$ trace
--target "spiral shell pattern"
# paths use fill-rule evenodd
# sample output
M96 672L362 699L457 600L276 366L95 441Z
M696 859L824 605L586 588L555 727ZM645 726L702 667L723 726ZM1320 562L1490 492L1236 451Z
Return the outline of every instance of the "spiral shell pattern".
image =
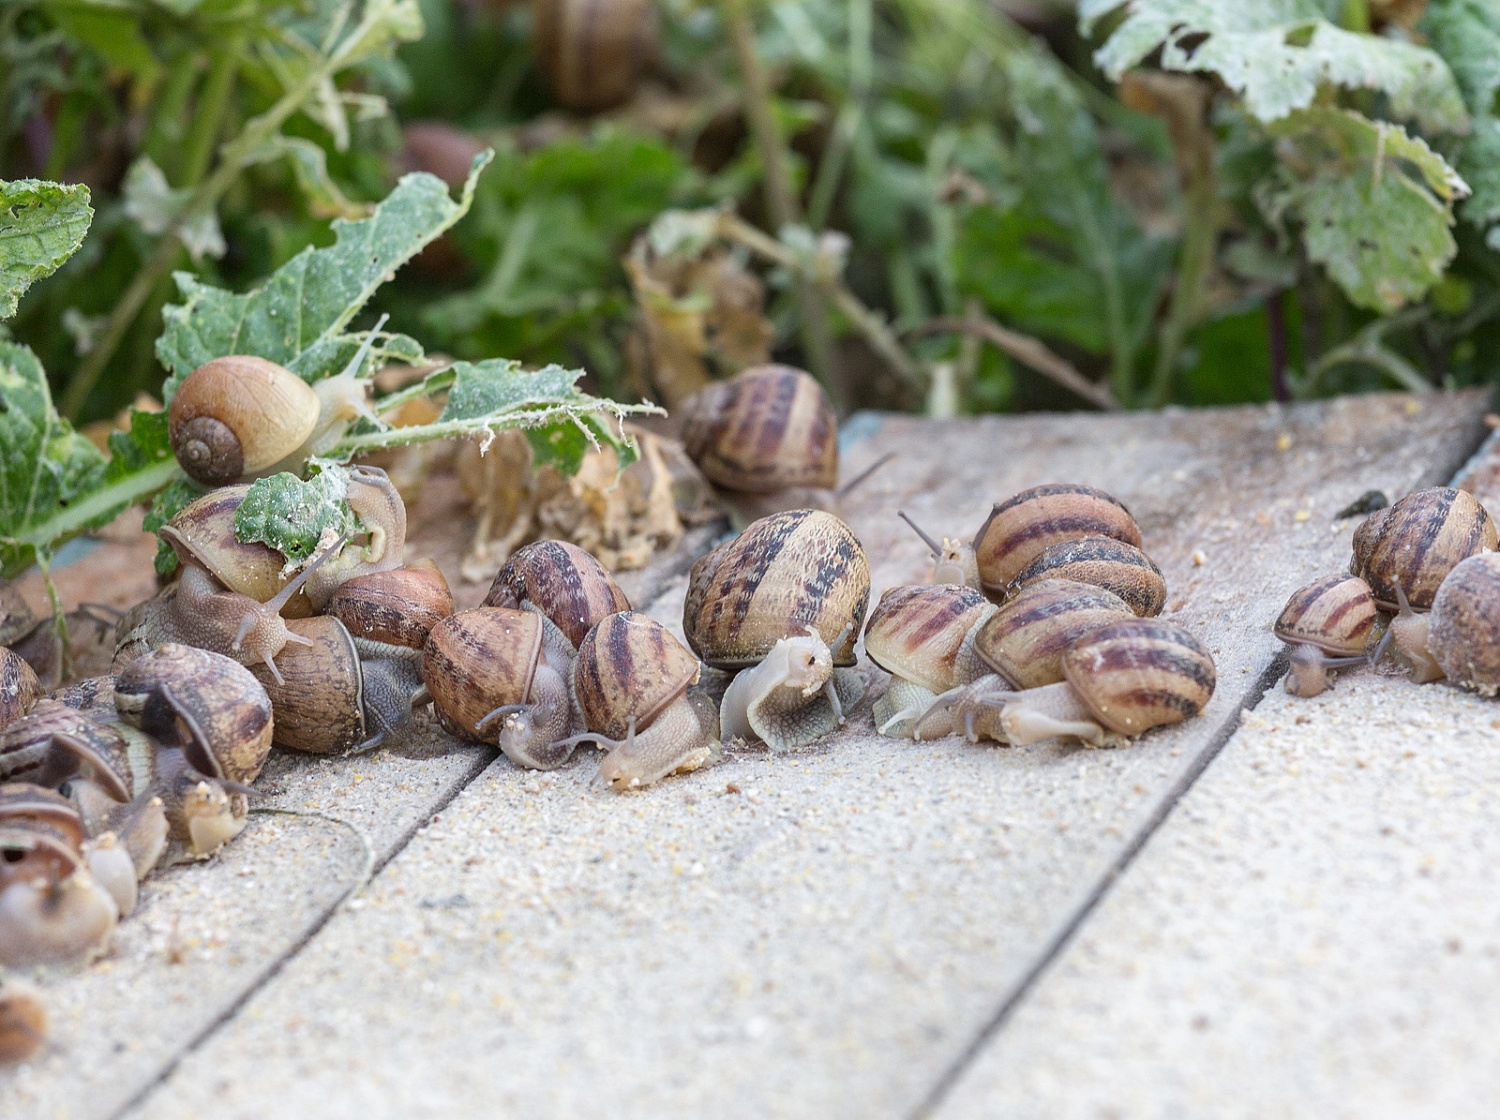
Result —
M647 616L625 611L603 619L589 631L579 649L573 670L573 690L587 729L619 741L627 736L631 716L635 717L637 734L649 728L658 715L699 679L700 663L666 628Z
M1399 605L1395 589L1399 584L1413 610L1430 610L1439 586L1454 567L1468 557L1497 548L1497 527L1483 506L1469 493L1449 487L1434 487L1415 492L1367 518L1354 533L1351 572L1368 582L1378 606L1394 612Z
M749 368L729 381L713 384L684 402L680 410L683 417L682 437L686 451L708 479L728 489L748 493L770 493L793 487L828 488L836 486L839 468L836 415L821 385L809 374L789 366L771 365Z
M1376 606L1369 586L1360 577L1349 575L1333 575L1316 581L1294 592L1274 626L1274 633L1285 642L1312 645L1331 655L1357 655L1363 652L1376 619Z
M513 554L497 575L482 605L518 609L528 602L556 624L576 649L593 626L611 615L632 609L626 596L600 562L588 552L569 542L547 539L526 545Z
M870 659L887 671L937 694L969 682L986 671L986 666L973 654L974 632L997 609L976 590L948 583L897 587L887 590L869 617L865 630L865 650Z
M1069 580L1049 579L1034 583L1000 607L975 637L975 648L982 660L1020 689L1033 688L1063 680L1062 659L1064 652L1080 637L1107 624L1135 617L1122 598L1101 588Z
M1166 583L1159 568L1140 548L1123 541L1101 536L1090 536L1050 545L1011 581L1007 589L1007 597L1013 596L1032 583L1049 578L1069 579L1099 587L1119 596L1138 617L1153 617L1161 613L1166 601Z

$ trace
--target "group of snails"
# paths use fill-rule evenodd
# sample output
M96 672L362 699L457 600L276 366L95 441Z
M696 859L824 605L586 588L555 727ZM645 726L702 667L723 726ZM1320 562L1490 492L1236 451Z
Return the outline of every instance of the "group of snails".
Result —
M1447 486L1419 490L1373 513L1356 529L1349 573L1327 576L1295 591L1274 625L1274 632L1290 647L1286 692L1299 697L1317 696L1329 686L1329 670L1354 665L1373 665L1393 646L1417 683L1441 680L1493 697L1500 689L1500 570L1496 525L1482 504L1468 492ZM1381 615L1392 616L1382 634Z
M838 515L806 504L836 504L837 423L822 391L806 373L783 366L758 367L711 389L689 409L684 439L710 478L757 503L799 505L763 516L693 563L683 611L685 645L657 621L633 611L625 594L595 557L568 542L541 540L517 550L498 573L481 607L457 612L444 575L429 561L405 562L406 505L381 469L349 468L345 493L358 533L323 540L301 568L271 547L238 539L235 518L255 476L317 444L320 417L358 414L364 398L302 394L297 376L260 359L239 357L210 361L182 383L168 425L183 467L213 488L183 508L159 531L181 566L179 578L119 619L111 674L83 679L46 694L26 660L0 648L0 968L28 968L88 959L105 950L116 921L135 905L137 885L161 859L205 857L244 829L254 784L273 746L325 755L368 751L405 733L415 710L431 701L439 725L461 740L495 745L519 766L561 767L583 741L604 748L598 780L615 789L637 788L719 758L722 741L758 741L783 752L831 733L865 697L867 679L854 668L861 634L871 659L896 676L875 709L880 731L924 740L955 732L1020 744L1060 735L1099 745L1198 713L1214 688L1210 654L1182 627L1158 619L1166 589L1127 510L1108 495L1082 486L1039 486L997 506L970 547L934 546L939 584L892 588L867 619L872 573L863 547ZM212 378L239 386L231 407L215 407ZM277 432L277 415L296 414L294 430ZM10 987L0 988L0 1029L6 1019Z

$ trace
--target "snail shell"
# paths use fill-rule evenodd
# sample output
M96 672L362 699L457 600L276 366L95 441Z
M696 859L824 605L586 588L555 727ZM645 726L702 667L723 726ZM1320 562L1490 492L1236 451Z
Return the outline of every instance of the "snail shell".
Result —
M425 560L399 568L353 577L338 586L327 603L326 613L342 622L357 643L366 642L387 655L399 655L402 650L410 650L413 656L419 654L433 625L453 613L454 607L451 591L444 576L432 560Z
M0 579L0 647L12 645L32 630L35 626L37 621L30 607L14 586L7 581Z
M1356 655L1363 652L1376 619L1376 607L1369 585L1356 575L1333 575L1314 582L1294 592L1274 626L1274 633L1285 642L1311 645L1326 653L1334 655Z
M689 456L710 480L730 490L752 493L772 493L793 487L831 488L837 485L839 467L837 417L821 385L806 372L782 364L749 368L728 381L714 383L681 404L682 440Z
M1051 545L1092 535L1115 539L1139 548L1142 542L1139 527L1121 502L1100 490L1076 484L1054 484L1031 488L994 507L976 535L974 543L982 591L999 602L1013 580Z
M26 713L43 695L43 690L40 682L31 666L17 654L6 648L0 646L0 729Z
M655 4L650 0L534 0L533 8L536 45L544 71L559 101L567 108L582 112L597 112L628 101L641 74L649 67L658 49L659 27Z
M191 373L178 388L169 411L169 440L183 470L191 477L207 485L219 486L266 469L293 452L310 436L318 420L320 404L316 392L296 374L268 360L252 356L233 355L212 359Z
M1031 584L1000 607L975 636L975 648L980 658L998 673L1021 689L1035 688L1064 679L1063 655L1080 637L1111 623L1135 617L1124 600L1105 589L1071 580L1047 579Z
M1063 656L1062 667L1065 678L1103 726L1131 737L1156 726L1180 722L1198 715L1210 700L1216 684L1216 670L1210 653L1198 639L1180 625L1160 620L1131 618L1093 630L1074 643Z
M1473 556L1460 562L1442 583L1433 601L1427 637L1430 653L1450 681L1488 696L1494 696L1500 689L1500 552Z
M812 627L826 643L839 643L832 651L834 666L855 665L855 644L868 607L871 571L863 548L843 521L823 511L795 510L769 516L749 525L743 533L708 553L692 566L684 613L684 630L690 646L707 665L734 670L759 663L780 640L803 637Z
M573 688L585 726L613 740L624 740L633 717L637 734L646 731L665 708L684 695L700 676L700 663L669 631L649 617L624 611L602 620L588 632L573 667Z
M1160 614L1165 604L1167 589L1160 569L1143 551L1131 544L1108 537L1091 536L1052 544L1016 576L1007 587L1007 599L1041 579L1055 578L1071 580L1099 587L1119 596L1137 617L1153 617Z
M1378 607L1394 612L1399 606L1395 588L1399 585L1414 611L1430 610L1440 584L1462 559L1497 548L1497 528L1483 506L1468 492L1447 487L1435 487L1414 492L1366 519L1354 533L1351 572L1363 578L1370 586Z
M884 593L865 626L865 651L872 661L893 675L893 680L874 708L876 727L883 734L908 735L938 694L973 681L990 670L973 649L977 632L998 609L976 590L951 584L894 587Z
M496 576L482 605L520 610L528 603L558 627L571 645L577 649L591 628L607 617L632 609L626 596L597 558L575 545L560 540L543 540L524 546L513 554Z
M235 536L235 516L249 489L248 484L221 487L191 502L176 514L160 531L160 535L177 554L184 565L194 565L206 571L225 587L263 603L277 595L292 577L285 572L287 562L281 553L260 542L242 542ZM279 613L288 618L311 616L313 608L303 593L291 598Z

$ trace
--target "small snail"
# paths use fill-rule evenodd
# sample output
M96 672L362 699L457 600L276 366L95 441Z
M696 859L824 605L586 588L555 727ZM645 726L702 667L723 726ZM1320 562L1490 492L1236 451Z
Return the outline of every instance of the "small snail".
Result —
M280 657L281 680L274 679L265 666L250 669L267 692L274 714L272 744L278 747L320 754L372 751L409 722L413 705L423 690L418 648L411 655L366 657L344 623L330 615L288 622L289 629L309 640L310 645L290 647Z
M631 609L627 597L600 562L583 549L565 541L543 540L519 548L497 574L482 605L486 606L537 610L560 630L566 641L576 649L593 626L611 615Z
M548 641L542 618L537 612L483 607L456 613L438 622L429 633L422 660L422 675L442 725L453 735L470 742L495 742L511 761L533 769L553 769L569 759L575 745L567 740L573 721L568 683L574 651L564 643ZM498 735L483 729L498 721Z
M1142 542L1139 527L1122 503L1102 491L1082 485L1058 484L1034 487L996 505L975 537L974 548L981 587L985 594L998 601L1003 598L1011 584L1048 546L1093 535L1111 538L1139 548Z
M24 1062L37 1054L46 1043L49 1027L48 1015L39 991L34 986L18 980L8 979L0 983L0 1065Z
M898 510L898 516L910 526L930 549L934 560L934 569L931 582L935 584L953 584L977 590L980 586L976 556L970 543L945 537L940 545L907 514Z
M1500 576L1500 553L1484 553L1465 559L1454 567L1435 594L1431 612L1420 616L1404 605L1400 616L1392 622L1389 634L1412 667L1412 679L1420 683L1447 678L1455 684L1492 697L1500 690Z
M1148 556L1134 545L1108 537L1088 536L1050 545L1019 573L1007 587L1007 598L1012 598L1032 583L1051 578L1071 580L1095 586L1115 594L1139 617L1153 617L1160 614L1166 602L1166 584L1160 570Z
M32 630L37 621L30 607L14 586L8 581L0 579L0 647L10 646Z
M647 616L624 611L601 620L586 634L573 667L572 687L587 732L577 738L593 740L610 749L600 764L600 779L616 790L647 785L675 772L694 770L719 756L719 718L711 699L689 688L699 680L700 663L669 631Z
M974 589L943 584L895 587L885 592L865 624L865 652L874 663L894 675L890 685L874 707L875 726L881 734L909 738L918 719L928 710L937 695L971 682L991 671L974 650L975 635L998 609Z
M16 835L31 830L34 835L63 841L114 899L120 916L128 915L136 906L139 875L129 851L111 830L93 836L87 835L79 809L58 792L28 783L0 784L0 834ZM26 879L34 875L26 869L27 858L7 863L0 871L0 885L17 878ZM46 855L46 846L27 851L22 847L23 857Z
M350 578L400 568L404 561L407 515L404 501L384 470L373 466L361 465L349 469L346 501L359 520L365 535L364 543L342 542L332 550L337 554L327 565L310 574L307 584L307 596L315 608L323 610L338 587Z
M855 664L855 643L869 603L870 569L864 550L847 526L834 515L814 510L796 510L765 517L701 558L692 566L684 610L684 631L691 648L710 666L741 671L726 692L721 707L722 736L761 739L775 751L810 742L843 723L843 710L863 697L864 679L847 667Z
M641 75L651 64L658 49L659 29L656 7L652 0L534 0L533 9L536 44L542 67L558 100L569 109L581 112L596 112L614 107L630 99Z
M1397 585L1414 611L1428 611L1443 579L1462 559L1497 548L1497 528L1483 506L1469 493L1449 487L1435 487L1414 492L1368 517L1354 533L1351 572L1368 582L1377 605L1391 612L1399 608Z
M0 646L0 729L26 713L43 694L41 684L31 666L17 654L6 648Z
M1289 694L1301 697L1317 696L1328 687L1328 669L1365 662L1363 651L1376 621L1376 608L1369 586L1359 577L1348 575L1335 575L1317 581L1294 592L1274 625L1275 635L1290 646L1290 669L1284 686Z

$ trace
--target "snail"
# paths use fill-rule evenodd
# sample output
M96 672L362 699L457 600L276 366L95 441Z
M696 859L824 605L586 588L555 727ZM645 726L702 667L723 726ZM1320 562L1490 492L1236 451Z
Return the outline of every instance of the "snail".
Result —
M31 666L17 654L7 648L0 647L0 729L27 712L43 694L41 684Z
M909 738L918 719L928 710L937 695L973 681L991 671L974 650L975 636L997 608L972 588L943 584L895 587L885 592L866 623L864 635L866 653L873 662L893 675L893 680L874 707L875 726L881 734Z
M1141 549L1123 541L1101 536L1089 536L1054 544L1045 549L1011 581L1006 590L1008 600L1028 586L1043 579L1055 578L1071 580L1095 586L1115 594L1139 617L1154 617L1161 613L1166 601L1166 585L1160 569Z
M672 634L650 617L626 611L603 618L585 635L574 664L571 686L587 731L576 739L590 739L609 749L600 764L599 779L615 789L640 787L676 772L694 770L719 756L719 717L712 700L690 687L699 680L700 663Z
M34 614L25 599L9 581L0 579L0 647L10 646L32 630L37 621Z
M68 965L91 959L105 952L119 915L114 899L79 862L68 876L53 883L44 877L12 882L0 891L0 966L15 968Z
M576 650L592 627L613 614L631 610L629 600L605 568L588 552L566 541L542 540L518 549L497 574L482 605L486 606L536 610L560 631L564 639Z
M1414 492L1367 518L1354 533L1351 572L1368 582L1377 605L1388 612L1399 609L1398 585L1413 611L1428 611L1444 578L1462 559L1497 548L1497 528L1483 506L1468 492L1447 487L1435 487Z
M851 667L855 664L855 643L868 606L871 571L862 546L843 522L827 512L803 509L765 517L699 559L692 567L684 609L684 631L690 647L709 666L740 671L724 695L720 715L722 736L764 740L774 751L812 742L844 721L844 710L863 698L864 681Z
M543 70L559 102L578 112L596 112L617 106L632 97L637 81L656 56L660 33L656 8L652 0L533 0L533 16L537 50Z
M334 548L335 558L310 576L307 585L307 595L314 607L322 611L338 587L347 580L363 575L397 569L403 565L407 520L404 501L384 470L367 464L349 468L346 501L358 518L365 537L365 542L346 547L351 542L342 542Z
M469 742L495 742L512 761L531 769L553 769L571 757L574 744L566 739L574 724L568 682L574 651L565 643L549 639L540 613L491 607L458 612L436 623L429 634L422 657L422 677L444 729ZM498 721L498 734L483 729Z
M251 670L265 690L274 712L272 743L278 747L319 754L373 751L409 722L412 709L424 689L420 664L420 646L409 655L365 656L359 642L340 619L327 615L288 622L288 628L309 640L309 645L290 647L281 655L281 680L274 679L266 666L254 666ZM396 649L392 644L365 640L370 647Z
M23 1062L36 1055L46 1043L49 1027L48 1015L39 991L32 985L18 980L7 979L0 983L0 1066Z
M1192 634L1177 624L1155 619L1130 618L1092 630L1073 643L1061 657L1063 681L1006 695L992 694L985 704L1000 707L999 725L1006 742L1026 746L1052 737L1070 737L1095 746L1108 745L1158 726L1180 722L1200 713L1214 691L1217 676L1210 653Z
M977 560L972 545L963 541L945 537L940 545L906 513L898 511L898 515L923 541L931 550L934 561L934 570L931 581L935 584L953 584L975 589L979 587Z
M0 832L40 828L43 834L65 840L69 848L78 855L94 877L111 894L122 917L134 909L137 898L137 882L145 873L138 874L130 853L112 830L94 836L88 835L78 809L60 793L29 783L8 783L0 786ZM0 871L0 880L31 877L23 860L8 863ZM46 854L45 846L29 854Z
M1376 620L1376 607L1369 586L1357 576L1335 575L1317 581L1294 592L1274 625L1275 635L1290 646L1290 669L1285 684L1287 693L1301 697L1317 696L1328 687L1328 669L1366 662L1363 652Z
M1378 660L1391 640L1408 662L1415 682L1422 683L1448 678L1455 684L1492 697L1500 690L1500 583L1500 552L1474 555L1457 564L1439 586L1429 613L1417 615L1406 602L1373 657ZM1398 599L1405 595L1397 584Z
M168 437L183 472L204 485L217 486L285 469L301 475L303 461L332 447L355 418L376 420L367 400L369 381L360 376L364 362L383 323L383 316L341 373L310 384L295 373L267 359L250 355L226 355L209 360L189 374L176 389L168 411Z

